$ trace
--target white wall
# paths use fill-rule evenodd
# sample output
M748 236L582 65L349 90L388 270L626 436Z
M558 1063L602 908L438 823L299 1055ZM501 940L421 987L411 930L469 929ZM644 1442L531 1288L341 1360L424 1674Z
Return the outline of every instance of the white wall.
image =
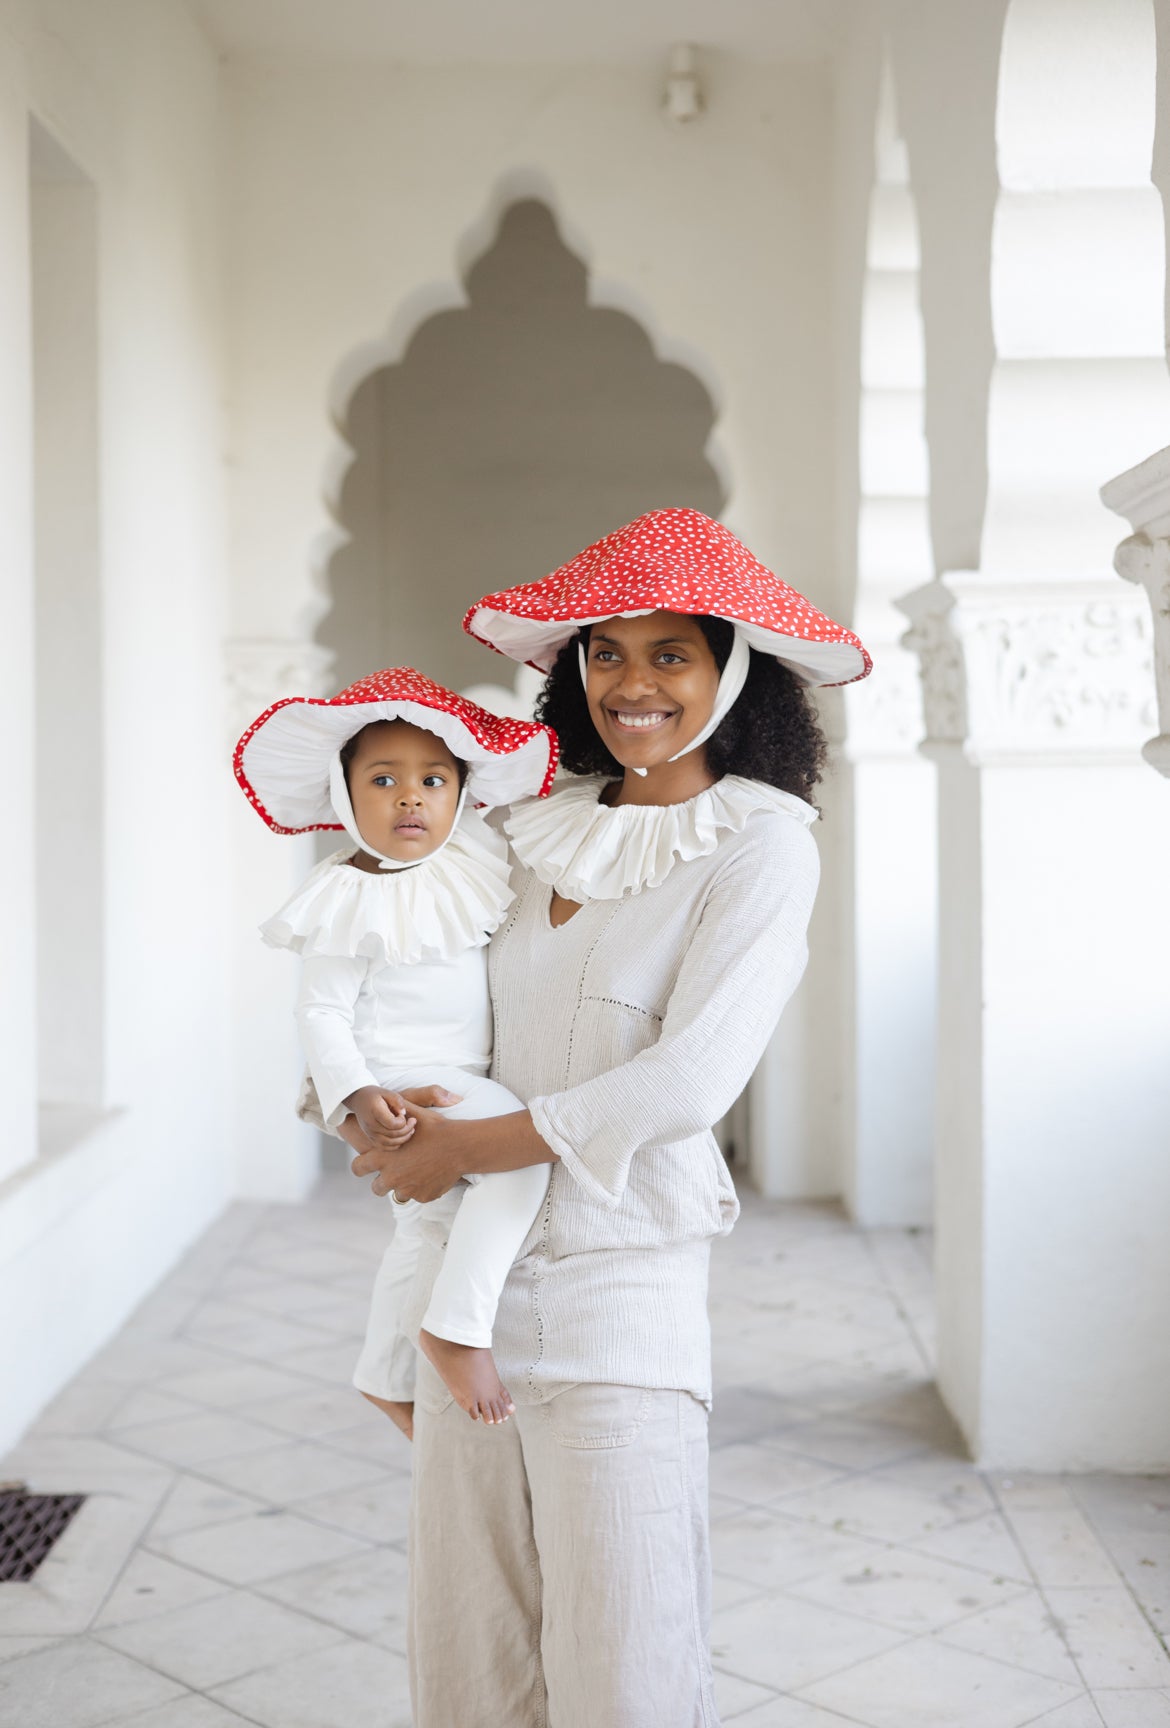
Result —
M758 554L828 608L833 604L830 253L830 106L827 68L754 66L713 58L705 64L707 113L691 127L672 128L662 117L657 72L603 67L366 68L229 65L228 303L232 425L233 636L246 643L303 641L329 603L318 576L337 537L325 496L338 485L348 457L327 416L341 420L349 392L373 367L398 357L420 319L441 305L460 305L459 268L490 241L495 212L509 195L528 190L550 202L567 241L590 267L593 300L617 305L646 322L660 353L692 367L710 391L718 411L713 453L731 497L726 517ZM776 1111L765 1110L767 1146L755 1174L771 1191L793 1190L793 1164L814 1167L815 1192L835 1186L836 1126L811 1108L812 1070L801 1052L830 1045L838 1018L836 985L822 991L818 974L837 973L835 942L817 948L813 975L789 1010L773 1053ZM256 859L240 861L242 896L278 904L288 876L280 859L260 878ZM286 1011L275 983L265 1026ZM821 844L834 849L840 834L826 827ZM264 1055L275 1084L281 1055ZM500 676L485 653L483 677Z
M221 658L224 559L217 203L217 72L214 57L178 0L112 0L100 7L0 4L0 276L0 521L7 648L3 695L10 833L33 833L33 601L28 199L25 142L31 112L95 186L100 482L98 497L105 804L103 1075L95 1108L38 1142L35 1085L35 881L28 848L9 844L0 855L8 942L2 977L6 1165L22 1169L0 1188L0 1312L22 1320L0 1330L1 1446L106 1339L227 1198L228 1001L226 780ZM73 870L86 872L88 833L80 821L71 852Z

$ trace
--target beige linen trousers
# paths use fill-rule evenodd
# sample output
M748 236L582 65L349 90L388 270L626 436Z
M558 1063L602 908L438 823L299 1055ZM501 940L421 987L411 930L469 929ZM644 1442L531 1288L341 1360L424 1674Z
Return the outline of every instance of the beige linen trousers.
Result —
M710 1573L707 1527L707 1410L688 1392L599 1384L569 1386L543 1403L519 1405L510 1423L495 1429L467 1419L427 1362L420 1360L410 1541L412 1583L409 1652L415 1728L718 1728L709 1655Z

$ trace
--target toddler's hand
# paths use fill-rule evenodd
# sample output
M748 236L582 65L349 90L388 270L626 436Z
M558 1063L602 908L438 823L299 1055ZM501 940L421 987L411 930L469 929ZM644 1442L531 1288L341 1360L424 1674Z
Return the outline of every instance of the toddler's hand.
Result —
M367 1141L380 1150L394 1150L405 1144L413 1134L414 1122L406 1113L406 1101L398 1094L370 1086L360 1088L345 1099L346 1108L351 1111Z

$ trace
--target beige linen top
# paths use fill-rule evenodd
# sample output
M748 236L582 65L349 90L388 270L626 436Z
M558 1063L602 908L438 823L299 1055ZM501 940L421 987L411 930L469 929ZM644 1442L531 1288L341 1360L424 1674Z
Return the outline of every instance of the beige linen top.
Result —
M724 832L708 855L677 860L662 883L615 900L591 900L558 929L549 923L550 888L530 870L515 869L516 904L490 944L489 966L495 1033L493 1076L528 1102L537 1130L558 1155L544 1207L523 1245L501 1297L492 1345L505 1384L518 1402L542 1402L569 1383L602 1382L687 1390L706 1403L710 1398L710 1342L706 1303L710 1240L730 1228L739 1211L734 1189L711 1129L743 1089L807 963L806 931L820 873L816 844L800 816L763 807L752 812L739 832ZM422 1314L445 1231L437 1219L424 1239L412 1309Z

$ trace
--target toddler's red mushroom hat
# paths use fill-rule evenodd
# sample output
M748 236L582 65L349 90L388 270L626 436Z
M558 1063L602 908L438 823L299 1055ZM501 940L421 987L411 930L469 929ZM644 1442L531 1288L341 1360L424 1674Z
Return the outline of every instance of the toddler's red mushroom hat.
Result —
M549 792L554 777L558 753L555 733L544 724L496 715L410 668L390 668L362 678L332 698L289 697L272 704L247 728L236 747L232 764L241 789L269 827L284 835L343 827L331 794L331 772L341 747L367 724L401 719L440 737L456 757L468 764L466 791L471 802L494 806Z
M463 626L470 635L500 652L545 672L582 625L661 610L726 619L749 647L783 661L808 685L846 684L867 676L873 662L857 636L819 611L805 597L763 565L727 527L694 509L670 508L649 512L601 539L542 580L486 596L468 611Z

